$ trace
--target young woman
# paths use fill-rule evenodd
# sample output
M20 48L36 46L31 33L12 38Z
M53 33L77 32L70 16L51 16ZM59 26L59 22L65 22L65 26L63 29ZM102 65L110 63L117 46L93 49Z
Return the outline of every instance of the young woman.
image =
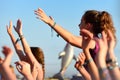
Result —
M92 58L95 62L96 63L95 58L97 51L98 53L99 48L98 44L95 40L91 39L88 45L88 42L84 42L89 39L86 38L88 38L85 34L81 32L83 28L84 29L85 29L91 32L93 36L98 38L100 33L103 31L105 31L106 34L108 29L112 32L112 33L116 40L115 31L115 29L113 25L112 19L109 13L105 11L99 12L101 11L93 10L89 10L84 13L81 19L81 21L79 25L78 25L80 29L80 36L76 36L72 34L60 26L61 25L56 24L56 22L51 18L53 17L48 17L42 9L38 8L39 9L35 10L35 14L37 15L37 18L41 20L47 24L52 28L65 40L69 43L72 44L72 45L82 49L84 50L83 51L89 51L91 55L87 55L85 54L86 58L87 59L85 60L89 62L91 60L91 56ZM93 80L98 80L100 79L99 76L97 69L96 64L92 63L90 63L89 67L91 71L89 71ZM89 45L89 50L85 50L83 49L86 49L85 45L86 46ZM88 52L83 52L86 53Z

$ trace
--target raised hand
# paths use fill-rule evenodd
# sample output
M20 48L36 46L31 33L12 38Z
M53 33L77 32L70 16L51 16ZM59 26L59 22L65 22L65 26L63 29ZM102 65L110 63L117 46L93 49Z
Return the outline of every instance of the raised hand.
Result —
M31 72L31 68L30 64L24 61L20 61L15 63L16 65L17 70L23 75L25 76L27 80L34 80L32 75Z
M12 49L8 48L10 47L4 46L3 45L2 52L5 56L4 60L2 59L0 59L0 70L1 68L0 73L2 70L2 74L5 80L16 80L16 76L15 75L12 71L10 67L10 63L12 56L13 52Z
M9 55L10 53L10 55L14 53L13 52L9 47L5 46L3 46L3 50L2 51L5 56L5 57Z
M84 54L85 53L80 53L78 57L78 61L76 62L75 67L77 70L82 67L85 61L85 57L86 58Z
M103 30L102 35L102 37L100 38L95 38L96 41L99 45L99 50L97 56L98 60L97 58L98 62L100 60L101 62L101 59L105 61L106 59L107 52L108 48L107 35ZM103 47L103 45L104 45L104 46Z
M13 27L12 22L11 20L9 23L9 27L7 24L6 29L7 27L7 33L10 35L12 35L12 25Z
M119 80L120 78L119 73L120 75L120 72L117 60L115 55L114 50L116 43L115 37L114 36L110 30L108 30L108 34L107 38L108 44L108 56L107 54L108 61L111 60L111 62L107 63L107 64L109 71L110 75L112 78L112 80Z
M22 74L24 75L31 74L31 69L30 64L24 61L20 61L15 63L16 65L17 70Z
M90 75L86 70L83 65L85 61L86 58L83 52L81 53L80 53L78 57L78 61L76 61L75 65L74 65L77 70L78 70L85 79L86 80L91 80L91 76Z
M108 48L108 39L107 41L108 37L106 36L110 34L108 33L107 35L103 30L102 33L102 37L100 38L95 38L96 41L99 45L99 50L96 56L96 64L99 70L99 73L101 80L118 80L116 79L111 79L112 75L111 77L110 74L107 68L106 59Z
M83 42L82 45L82 49L87 50L85 49L89 50L92 45L91 44L93 38L93 34L89 31L85 29L83 29L81 30Z
M33 12L37 15L38 20L39 19L40 19L49 25L51 25L50 22L54 20L51 18L53 17L48 17L42 9L39 8ZM53 23L54 23L55 22L53 22Z
M22 23L20 19L18 19L17 22L16 27L14 26L15 31L19 34L17 35L21 35L22 33Z

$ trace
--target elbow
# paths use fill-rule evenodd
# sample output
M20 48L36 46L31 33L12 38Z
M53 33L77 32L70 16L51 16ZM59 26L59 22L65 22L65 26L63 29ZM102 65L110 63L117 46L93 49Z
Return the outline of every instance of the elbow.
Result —
M73 46L80 48L81 48L81 44L79 40L80 39L74 36L73 36L67 40L66 41Z
M74 36L71 36L67 41L69 44L74 45L75 40Z

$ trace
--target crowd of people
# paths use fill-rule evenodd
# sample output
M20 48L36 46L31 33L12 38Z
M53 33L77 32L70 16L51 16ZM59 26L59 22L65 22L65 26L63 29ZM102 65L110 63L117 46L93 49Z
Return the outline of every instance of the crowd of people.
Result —
M22 31L22 21L19 19L18 18L16 26L14 26L14 29L17 33L19 37L16 41L16 39L13 34L12 32L13 24L12 26L12 22L11 20L9 26L6 26L7 31L8 35L9 35L14 47L17 54L20 60L21 61L15 62L16 66L16 69L23 75L25 79L30 80L43 80L45 75L44 57L44 54L41 48L37 47L30 47L25 38ZM15 73L12 73L9 66L10 65L10 61L13 53L11 49L9 48L6 49L6 47L3 47L3 52L5 55L5 59L3 60L2 58L0 59L1 63L1 70L0 70L1 72L1 79L10 80L16 80ZM20 41L21 41L21 45L17 42ZM10 71L11 73L11 75L9 75L9 73ZM11 57L6 57L9 55ZM3 65L6 63L8 65ZM1 71L2 69L2 67L4 71ZM7 71L8 71L7 73L6 71ZM7 69L6 68L7 66ZM5 67L5 70L4 69ZM4 72L4 75L3 73ZM10 76L7 76L8 75Z
M76 36L69 32L59 25L54 20L51 16L47 16L45 12L40 8L34 11L34 12L38 19L39 19L47 24L59 34L64 40L72 45L81 49L82 49L83 52L80 52L79 56L78 54L78 59L76 62L74 67L76 68L83 77L86 80L120 80L120 75L119 77L120 72L119 67L115 54L114 49L116 45L117 41L117 39L115 33L116 32L111 16L108 12L104 11L91 10L87 10L83 15L81 19L80 23L78 26L80 30L80 36ZM44 54L41 48L37 47L30 47L26 40L22 30L22 21L19 19L18 19L15 27L12 25L12 21L10 21L9 25L6 26L6 30L8 34L10 37L12 43L19 58L19 62L15 62L16 68L20 74L21 73L24 77L24 79L29 80L44 80L45 76L45 67ZM2 51L3 55L4 53L5 58L0 58L0 80L15 80L17 79L12 66L10 62L13 54L13 50L7 46L3 46ZM19 37L16 41L16 39L12 31L13 27ZM21 44L17 42L19 42L20 40Z

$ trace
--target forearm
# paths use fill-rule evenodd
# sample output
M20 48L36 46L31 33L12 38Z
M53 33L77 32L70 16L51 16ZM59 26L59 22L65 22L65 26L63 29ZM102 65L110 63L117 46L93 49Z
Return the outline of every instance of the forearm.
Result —
M81 48L82 39L74 35L59 25L56 23L54 26L54 22L55 21L51 20L48 25L52 27L50 28L53 28L64 40L73 45L77 47Z
M24 55L22 51L22 49L19 43L17 42L16 44L16 40L13 34L9 35L13 44L14 47L17 54L20 59L21 60L25 60Z
M89 52L89 50L84 50L84 51L86 54L87 66L89 66L90 73L93 80L100 80L98 69L96 65Z
M110 51L112 52L108 52L110 53L109 57L109 61L110 60L112 61L106 64L108 64L107 68L108 67L110 74L111 75L113 80L119 80L120 78L120 74L119 76L120 72L117 60L113 51Z
M92 62L88 63L88 65L90 69L88 70L90 70L90 74L91 74L93 80L100 80L100 78L97 66L96 65L93 60Z
M92 80L90 75L82 65L78 70L84 78L86 80Z
M101 56L97 57L96 64L98 68L100 77L101 80L111 80L111 75L110 77L109 70L107 68L106 61L105 63L105 58L103 57L99 57ZM99 52L98 54L100 54Z
M30 47L27 42L23 34L19 34L19 38L20 37L23 48L24 52L26 53L31 52ZM27 55L28 55L28 54L27 53Z
M111 70L109 70L110 74L110 75L112 78L112 80L120 80L120 71L118 66L117 66Z
M21 42L23 47L24 53L25 51L26 56L29 60L27 61L31 62L29 63L33 65L34 62L38 62L37 61L32 53L32 52L29 45L28 44L24 36L22 35L24 34L19 34L20 38L21 38Z

